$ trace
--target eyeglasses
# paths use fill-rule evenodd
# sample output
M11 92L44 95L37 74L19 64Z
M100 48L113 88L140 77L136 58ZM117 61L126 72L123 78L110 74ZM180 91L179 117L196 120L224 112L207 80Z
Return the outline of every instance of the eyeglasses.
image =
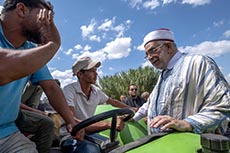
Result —
M132 91L135 91L133 90L137 91L137 88L129 89Z
M154 48L152 48L149 50L148 51L147 53L146 51L146 56L144 58L146 59L150 57L148 56L153 56L151 55L155 54L161 50L158 50L166 44L160 44L160 45Z

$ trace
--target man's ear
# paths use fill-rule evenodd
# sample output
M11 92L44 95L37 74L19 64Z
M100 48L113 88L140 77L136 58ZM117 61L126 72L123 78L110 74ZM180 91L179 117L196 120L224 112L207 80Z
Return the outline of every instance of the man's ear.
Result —
M169 44L165 44L167 48L167 52L170 54L174 53L173 46L172 44L168 43Z
M80 77L83 73L80 71L79 70L76 74L77 77Z
M28 13L29 9L30 8L26 7L23 3L17 3L16 5L16 9L15 7L17 15L20 17L24 18L27 13Z

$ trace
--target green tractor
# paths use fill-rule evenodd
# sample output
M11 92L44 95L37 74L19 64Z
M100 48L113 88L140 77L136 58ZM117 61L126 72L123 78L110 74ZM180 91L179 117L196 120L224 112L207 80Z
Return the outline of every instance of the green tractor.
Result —
M200 135L192 133L186 132L168 132L148 135L147 131L147 127L146 123L142 120L135 122L129 120L134 114L133 110L127 109L119 109L115 108L110 105L99 105L94 116L90 118L83 121L73 128L73 135L79 130L91 124L95 123L99 121L108 119L111 120L112 128L109 130L102 131L99 133L100 137L95 137L92 141L99 144L105 153L121 153L125 152L130 153L151 153L149 152L158 153L229 153L229 138L220 135L210 134L204 134ZM116 124L116 120L117 116L125 116L127 117L123 120L126 121L125 128L120 132L115 131Z

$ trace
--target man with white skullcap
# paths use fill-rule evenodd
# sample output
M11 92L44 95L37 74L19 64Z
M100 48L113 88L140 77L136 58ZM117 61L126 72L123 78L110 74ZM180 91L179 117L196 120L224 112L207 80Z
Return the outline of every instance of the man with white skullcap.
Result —
M170 130L183 131L191 131L200 134L206 132L215 132L217 131L223 135L226 131L226 125L228 120L230 109L229 105L230 101L230 88L222 73L220 71L214 60L209 57L201 55L193 55L189 53L182 53L177 49L173 32L168 29L160 28L147 34L144 38L143 44L145 49L146 57L155 68L162 70L157 83L149 97L148 101L138 110L133 119L136 121L146 116L148 117L148 130L149 134Z

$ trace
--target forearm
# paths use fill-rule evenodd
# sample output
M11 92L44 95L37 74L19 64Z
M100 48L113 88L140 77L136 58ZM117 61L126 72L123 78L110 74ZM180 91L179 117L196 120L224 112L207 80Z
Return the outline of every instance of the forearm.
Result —
M43 66L54 56L57 51L59 47L60 46L54 43L50 42L46 44L38 47L25 50L18 51L6 49L0 49L0 85L3 85L12 81L15 80L19 79L33 73L39 69Z
M203 107L198 111L200 112L191 115L185 118L184 120L188 122L192 125L194 129L193 131L196 133L202 133L208 131L208 132L212 132L216 130L216 128L220 128L221 129L226 130L226 126L225 125L228 121L227 116L229 116L229 101L230 99L229 94L229 90L221 83L220 83L214 88L211 90L206 91L210 93L215 93L205 97L209 100L207 100L202 103Z
M98 132L108 129L112 128L111 127L111 122L107 121L102 121L95 123L87 127L86 128L86 132L89 134Z
M73 116L68 107L65 101L64 96L62 96L62 92L60 91L55 91L54 93L53 91L53 96L50 97L49 100L50 103L54 108L63 118L67 123L75 124L75 122Z
M130 106L123 103L117 100L113 99L110 98L107 103L108 103L115 107L124 108L133 108L131 107Z
M208 113L207 112L205 113L200 113L190 116L185 119L184 120L188 122L193 126L193 130L194 132L199 134L205 132L212 132L216 130L216 129L221 127L221 129L226 130L226 124L228 124L228 120L226 116L222 115L221 113L215 112L216 113L212 112Z
M39 110L33 108L21 103L20 106L20 108L26 110L38 113L46 115L44 114L46 113Z
M137 121L141 119L142 118L146 117L147 116L148 106L149 106L147 102L143 104L138 110L135 114L133 118L133 120Z

